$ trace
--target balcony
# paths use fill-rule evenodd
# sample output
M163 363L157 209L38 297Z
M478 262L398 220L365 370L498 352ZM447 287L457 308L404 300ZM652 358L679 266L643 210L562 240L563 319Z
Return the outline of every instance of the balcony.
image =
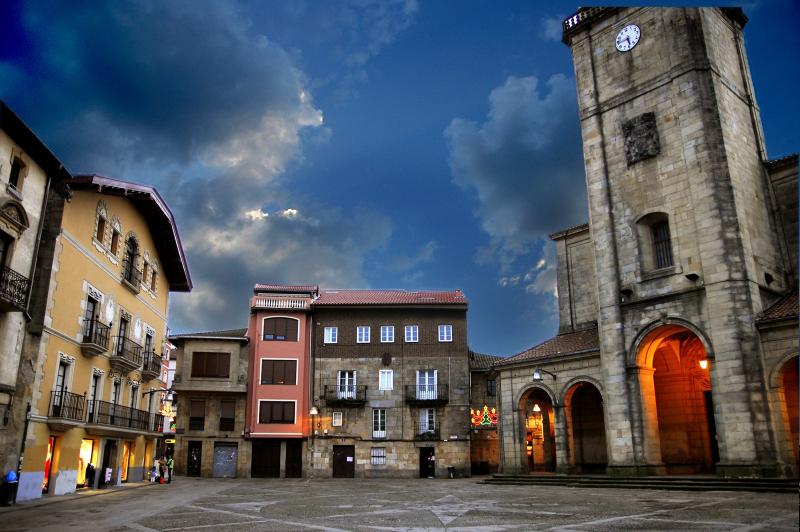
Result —
M27 305L27 301L30 283L29 279L12 269L5 266L0 266L0 311L8 312L25 311Z
M136 256L127 256L123 262L123 269L121 283L134 293L138 294L141 289L142 275L142 271L136 268L135 263Z
M435 422L418 422L420 421L414 423L414 440L419 441L438 441L440 438L439 424Z
M306 310L310 308L310 298L304 298L279 297L275 296L271 297L260 296L256 296L251 299L251 309L258 310L283 309L286 310Z
M139 368L142 364L142 346L123 336L116 336L116 346L109 360L110 364L113 369L125 374Z
M426 385L406 385L406 401L409 405L424 406L438 406L448 403L449 397L447 385L438 384Z
M81 346L82 353L87 356L93 356L105 353L108 349L110 334L110 326L104 324L98 319L84 320L83 335Z
M48 425L55 430L68 430L83 423L84 417L86 397L66 391L52 391L51 396L48 414Z
M141 372L142 378L145 382L161 377L162 357L158 355L153 351L144 352L142 371Z
M164 424L164 416L156 413L152 413L134 408L126 407L105 401L97 400L89 402L89 409L87 419L89 424L94 425L100 425L128 429L145 432L162 432Z
M324 399L327 406L351 406L355 407L364 405L366 402L366 395L367 385L362 385L333 384L324 386Z

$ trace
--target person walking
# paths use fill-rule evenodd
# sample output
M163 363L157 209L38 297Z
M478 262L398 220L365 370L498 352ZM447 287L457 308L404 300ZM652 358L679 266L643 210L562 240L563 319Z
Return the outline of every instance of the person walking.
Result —
M168 483L172 483L171 482L173 478L174 460L172 454L168 454L167 457L166 462L166 466L168 470Z

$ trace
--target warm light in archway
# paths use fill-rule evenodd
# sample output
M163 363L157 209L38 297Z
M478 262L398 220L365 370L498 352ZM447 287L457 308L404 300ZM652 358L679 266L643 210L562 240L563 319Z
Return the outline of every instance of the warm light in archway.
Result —
M708 365L708 361L707 359L703 359L699 361L700 368L704 370L707 369Z
M533 411L536 412L540 412L541 410L538 404L534 404Z

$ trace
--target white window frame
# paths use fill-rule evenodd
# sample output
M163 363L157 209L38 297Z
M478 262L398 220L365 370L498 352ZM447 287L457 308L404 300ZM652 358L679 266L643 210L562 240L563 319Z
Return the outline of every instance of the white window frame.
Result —
M332 413L332 421L331 423L333 427L339 427L343 426L343 412L341 411L335 411L333 412Z
M333 326L331 327L324 327L324 335L323 344L334 344L338 343L338 327Z
M386 447L371 447L371 452L370 461L371 465L386 465Z
M380 328L380 343L394 343L394 325L382 325Z
M256 418L257 424L262 425L298 425L297 406L297 400L287 399L258 399L258 408L256 414ZM260 405L264 402L290 402L294 403L294 423L260 423Z
M404 337L406 343L417 343L419 340L419 325L405 325L405 332Z
M387 437L386 422L386 409L382 408L373 408L372 425L372 439L384 439Z
M416 399L421 400L437 400L438 370L416 370Z
M453 342L452 328L452 324L440 324L438 327L438 334L439 342Z
M357 370L339 370L337 373L336 387L337 393L337 399L355 399L357 394ZM352 379L349 378L351 373L352 375Z
M362 344L366 343L370 343L371 326L366 326L361 325L357 327L357 343Z
M393 370L389 369L380 369L379 372L379 391L386 391L393 390Z
M431 432L435 432L437 420L436 417L436 408L424 408L420 410L420 434Z

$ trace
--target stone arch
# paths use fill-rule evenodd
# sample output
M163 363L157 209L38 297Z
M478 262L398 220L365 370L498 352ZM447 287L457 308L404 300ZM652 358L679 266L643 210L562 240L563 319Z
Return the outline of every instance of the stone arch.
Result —
M521 448L520 459L523 471L532 472L554 472L556 468L556 409L558 405L552 389L542 383L534 383L523 388L517 396L516 406L520 431L520 440Z
M5 202L0 209L0 222L12 233L17 237L30 226L29 219L23 205L18 201L12 199Z
M668 316L652 322L641 329L632 343L628 353L627 362L629 367L650 367L652 362L652 357L653 353L646 353L641 348L650 334L662 327L670 325L686 329L694 334L702 343L705 350L706 356L709 360L713 360L714 356L713 348L710 340L703 330L698 327L688 320L674 316Z
M516 394L515 399L513 404L518 408L518 406L522 400L523 397L529 392L534 389L540 389L549 396L550 400L554 406L558 406L557 397L553 390L548 386L543 383L532 383L524 387Z
M570 380L564 387L562 397L564 420L560 428L564 431L563 438L566 447L569 470L580 473L604 473L608 464L608 454L604 405L605 401L601 385L592 377L577 377Z
M793 359L798 357L798 352L793 350L788 350L781 358L778 362L774 364L769 373L769 387L775 389L780 388L782 375L785 365Z
M800 468L800 452L798 452L798 419L800 415L798 411L798 362L800 358L797 352L788 352L773 366L769 376L769 382L773 412L777 422L776 433L779 444L779 452L782 456L787 468L789 476L796 476Z
M560 405L566 405L567 399L575 385L584 382L591 384L597 389L601 396L604 404L606 401L605 393L602 385L600 381L590 376L582 375L571 379L561 388L559 396Z

